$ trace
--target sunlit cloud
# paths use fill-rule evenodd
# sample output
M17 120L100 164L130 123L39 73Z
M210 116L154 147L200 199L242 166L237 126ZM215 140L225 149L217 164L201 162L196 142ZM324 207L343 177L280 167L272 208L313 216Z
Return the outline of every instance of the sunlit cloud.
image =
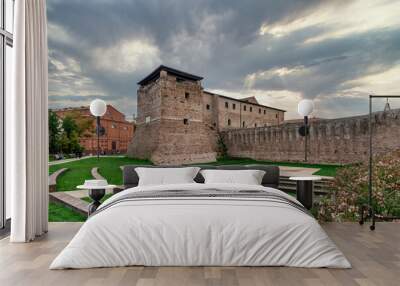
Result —
M366 0L358 0L356 1L326 1L324 5L320 5L317 10L311 11L305 15L288 22L280 22L271 24L265 23L260 27L259 34L264 35L269 34L275 37L283 37L295 32L311 27L320 27L324 32L306 39L303 43L313 43L336 38L344 37L356 33L363 33L372 30L400 26L400 6L398 1Z
M275 68L264 71L260 71L255 73L252 73L246 76L244 82L244 86L247 88L251 88L255 85L257 81L264 80L270 80L276 77L280 78L283 81L285 81L285 77L290 75L294 75L296 74L298 75L306 73L307 71L304 66L298 66L293 68L285 67Z
M110 47L102 48L104 47L95 48L92 55L93 57L93 62L94 66L101 70L122 73L131 73L141 69L151 69L156 65L161 63L159 56L159 48L146 39L135 39L133 40L124 40Z

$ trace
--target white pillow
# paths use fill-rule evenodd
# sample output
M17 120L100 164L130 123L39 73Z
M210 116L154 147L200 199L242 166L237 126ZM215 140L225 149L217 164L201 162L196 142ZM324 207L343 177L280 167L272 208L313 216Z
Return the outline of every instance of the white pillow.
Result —
M217 170L212 169L208 170L203 170L200 172L204 178L206 184L213 183L231 183L238 184L257 185L261 185L263 177L266 172L261 170Z
M138 175L139 179L138 185L141 186L155 185L176 184L194 183L194 179L201 168L195 167L171 168L154 168L138 167L134 169Z

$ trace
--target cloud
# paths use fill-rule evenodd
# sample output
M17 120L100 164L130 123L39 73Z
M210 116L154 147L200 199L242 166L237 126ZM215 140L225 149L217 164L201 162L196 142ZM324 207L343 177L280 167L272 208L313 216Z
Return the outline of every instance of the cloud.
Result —
M133 40L124 40L110 47L102 48L104 47L95 48L93 51L93 65L98 69L106 72L127 73L131 73L140 70L145 69L149 70L162 62L159 57L159 50L157 46L155 46L145 39L135 39Z
M265 104L288 110L287 118L297 117L296 104L302 98L310 98L316 101L316 114L321 117L338 117L366 113L367 93L395 93L397 88L396 75L400 69L400 7L396 1L379 0L325 1L298 0L294 1L252 0L247 1L233 0L192 0L182 1L140 0L102 1L48 0L49 40L49 83L50 103L56 105L88 104L94 96L100 96L115 104L116 108L128 114L136 113L136 83L161 63L204 77L203 85L206 89L217 90L228 95L243 97L254 95Z

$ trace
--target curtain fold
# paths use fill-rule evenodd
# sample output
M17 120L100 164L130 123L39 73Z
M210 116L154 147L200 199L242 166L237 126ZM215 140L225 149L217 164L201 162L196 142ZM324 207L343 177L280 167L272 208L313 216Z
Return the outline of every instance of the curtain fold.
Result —
M46 0L21 0L15 2L15 10L14 57L15 63L13 77L13 94L10 102L12 107L11 118L7 118L9 123L11 140L7 140L13 145L9 147L10 152L6 160L7 167L11 168L8 185L11 189L11 231L10 242L26 242L30 241L46 232L48 228L48 115L48 68Z

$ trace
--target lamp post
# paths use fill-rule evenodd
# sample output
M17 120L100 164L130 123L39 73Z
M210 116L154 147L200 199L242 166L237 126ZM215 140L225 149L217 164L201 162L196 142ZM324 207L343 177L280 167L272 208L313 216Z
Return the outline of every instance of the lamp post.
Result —
M308 115L311 114L314 108L314 104L312 100L306 99L302 100L298 103L298 113L302 116L304 117L304 126L305 146L305 162L307 162L307 158L308 148L307 143L308 131Z
M99 140L100 134L100 117L104 115L106 113L107 107L106 102L100 99L96 99L92 101L90 105L90 111L92 115L96 117L96 124L97 144L97 157L99 160L100 148Z

